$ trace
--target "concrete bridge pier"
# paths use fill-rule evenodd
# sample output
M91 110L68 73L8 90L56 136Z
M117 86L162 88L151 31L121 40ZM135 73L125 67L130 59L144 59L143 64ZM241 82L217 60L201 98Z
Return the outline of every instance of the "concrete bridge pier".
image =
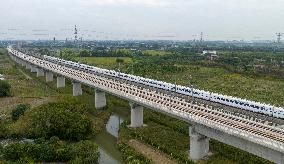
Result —
M37 77L41 77L44 76L44 70L43 69L38 67L37 70Z
M20 66L22 63L22 62L20 58L17 58L17 62Z
M17 58L17 62L20 66L22 62L20 58Z
M32 65L31 66L31 71L32 73L36 73L37 71L37 70L36 66Z
M15 59L16 63L20 64L19 63L19 59L17 57L13 56L12 55L13 59L14 61Z
M12 55L9 53L9 55L12 60L17 62L16 57Z
M51 71L47 71L46 74L46 82L50 82L53 81L53 73Z
M26 69L31 69L31 64L27 62L25 66L26 66Z
M258 144L260 143L255 143L237 136L232 135L228 133L217 130L200 124L196 124L195 126L194 124L194 131L199 134L201 134L215 140L217 140L222 143L230 145L243 150L250 153L258 156L268 160L277 164L284 164L284 152L277 150L272 149L268 147ZM193 151L192 147L190 147ZM248 131L247 134L249 133Z
M21 60L21 66L24 67L25 67L26 63L24 60Z
M17 60L17 58L9 53L9 55L12 60L17 62L16 58Z
M194 126L192 126L190 127L189 128L190 144L190 148L189 155L192 160L197 160L201 159L207 155L208 155L209 151L209 138L196 132Z
M106 99L105 92L102 91L98 89L95 89L95 108L97 109L102 108L106 106Z
M18 58L13 56L14 62L15 60L17 64L22 64L20 63L20 59L18 59Z
M131 125L130 123L129 127L134 128L143 127L144 123L143 125L143 106L137 105L139 104L131 103L130 101L131 113Z
M63 76L57 76L57 88L60 88L65 87L65 77Z
M82 95L82 91L81 84L80 82L75 82L74 80L73 85L73 96L77 96Z

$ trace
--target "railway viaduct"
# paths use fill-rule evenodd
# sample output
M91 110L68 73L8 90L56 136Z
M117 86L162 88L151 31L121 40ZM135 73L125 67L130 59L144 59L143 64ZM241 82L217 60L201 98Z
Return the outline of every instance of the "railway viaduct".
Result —
M188 102L183 99L152 90L146 87L129 84L122 82L117 79L113 79L87 72L43 60L20 52L9 46L7 49L12 60L36 73L37 77L46 76L46 82L54 81L54 74L57 78L57 88L65 87L65 78L73 80L73 96L78 96L82 94L81 84L89 86L95 89L95 108L103 108L106 104L106 93L114 95L130 102L131 112L131 123L129 127L138 128L143 126L143 108L145 107L153 110L190 123L189 132L190 143L189 156L192 160L198 160L208 155L209 151L209 140L214 139L224 143L238 148L276 163L279 164L284 164L284 130L282 129L251 120L242 118L218 111L214 110L209 106L202 106Z

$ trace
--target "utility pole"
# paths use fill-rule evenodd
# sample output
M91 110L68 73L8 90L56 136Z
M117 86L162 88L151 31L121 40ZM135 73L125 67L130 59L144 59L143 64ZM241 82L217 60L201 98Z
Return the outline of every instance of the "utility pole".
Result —
M49 55L54 56L55 56L55 46L56 38L54 36L53 40L53 44L51 44L51 52L50 50L51 54Z
M201 32L200 37L200 43L204 42L203 41L203 32Z
M83 49L83 37L80 37L80 49Z
M195 98L193 94L194 94L194 88L195 86L192 75L189 75L189 85L191 89L191 98L193 101L194 104L195 102Z
M197 44L197 51L200 51L198 52L202 51L202 48L204 40L204 33L202 32L201 31L200 36L199 44Z

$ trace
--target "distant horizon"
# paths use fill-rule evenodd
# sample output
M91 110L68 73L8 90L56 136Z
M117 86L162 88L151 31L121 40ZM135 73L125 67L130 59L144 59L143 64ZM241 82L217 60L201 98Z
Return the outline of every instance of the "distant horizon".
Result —
M112 37L110 33L104 32L96 32L99 33L105 33L105 35L109 35L111 36L97 37L98 39L94 36L95 37L90 38L90 36L85 38L83 36L88 34L81 33L80 32L78 36L78 40L82 37L83 40L134 40L163 40L184 41L195 41L193 40L200 41L201 39L201 35L195 35L195 37L190 37L186 38L178 39L180 37L176 36L160 36L148 35L132 37L128 36L129 37ZM2 34L0 30L0 40L53 40L55 36L56 40L65 40L67 39L70 40L74 40L74 36L73 31L69 30L69 34L63 33L62 34L58 33L54 35L46 34L14 34L6 32L2 32ZM224 38L220 38L216 39L212 38L207 38L207 34L203 32L202 40L205 41L277 41L276 33L270 38L253 37L251 38L240 37ZM284 39L284 33L281 33L283 37L281 37L282 42ZM14 32L19 30L11 30L11 29L7 31L12 31ZM12 36L10 37L4 37L8 35ZM66 38L62 35L66 34ZM36 30L39 31L41 30Z
M200 40L189 40L191 39L185 40L179 40L161 39L95 39L91 40L82 40L83 42L90 41L165 41L182 42L199 42L200 44ZM204 40L201 42L267 42L276 43L276 40L255 40L241 40L234 39L230 40ZM0 41L45 41L52 42L55 40L51 39L0 39ZM56 39L55 41L65 42L67 40L65 39ZM68 39L67 41L70 42L74 42L75 40ZM283 41L281 40L280 44L284 43L284 39ZM78 42L81 42L79 39Z

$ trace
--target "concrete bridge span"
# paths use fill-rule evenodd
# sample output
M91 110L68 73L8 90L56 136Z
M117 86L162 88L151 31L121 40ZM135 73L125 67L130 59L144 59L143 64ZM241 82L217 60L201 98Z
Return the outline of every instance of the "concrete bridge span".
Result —
M211 138L236 147L269 160L276 163L284 163L284 130L282 129L266 125L261 123L213 110L207 106L196 105L179 98L152 90L150 90L146 87L138 86L127 84L115 79L111 79L86 72L54 63L49 62L38 58L21 53L15 50L9 51L10 55L13 60L33 71L33 67L37 69L37 76L46 76L46 82L53 80L53 74L57 74L57 88L65 87L65 78L70 78L73 82L73 95L78 96L82 94L81 84L87 85L96 89L95 103L97 108L103 108L106 104L105 92L130 101L131 106L131 127L143 127L143 107L151 109L178 119L183 120L193 125L190 129L190 151L189 155L191 159L196 160L200 159L207 155L209 150L209 139Z

